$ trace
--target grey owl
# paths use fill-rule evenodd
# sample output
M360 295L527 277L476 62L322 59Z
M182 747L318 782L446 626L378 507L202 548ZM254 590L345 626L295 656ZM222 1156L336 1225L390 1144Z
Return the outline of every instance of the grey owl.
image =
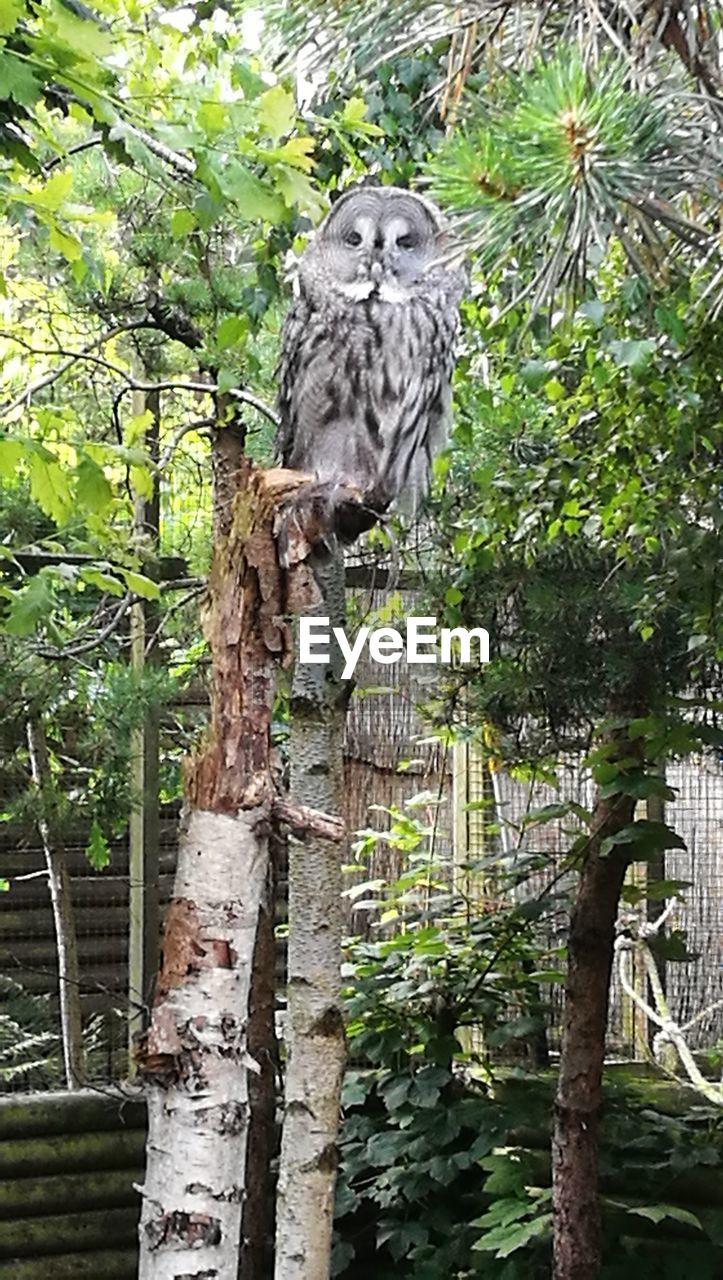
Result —
M361 490L367 507L378 514L395 504L413 508L427 489L432 455L445 444L450 417L451 388L459 303L466 281L466 271L444 264L445 230L441 214L429 200L397 187L363 187L350 190L337 201L300 258L295 299L284 322L279 369L279 450L284 466L317 474L319 481L349 482Z

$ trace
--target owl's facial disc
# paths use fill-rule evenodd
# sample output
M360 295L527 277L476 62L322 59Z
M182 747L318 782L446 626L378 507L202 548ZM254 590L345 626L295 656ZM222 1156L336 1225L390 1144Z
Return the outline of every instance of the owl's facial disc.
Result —
M402 301L423 279L427 267L436 256L439 226L421 199L393 188L368 188L342 198L332 211L311 252L317 264L338 291L353 300L362 300L377 294L385 301Z

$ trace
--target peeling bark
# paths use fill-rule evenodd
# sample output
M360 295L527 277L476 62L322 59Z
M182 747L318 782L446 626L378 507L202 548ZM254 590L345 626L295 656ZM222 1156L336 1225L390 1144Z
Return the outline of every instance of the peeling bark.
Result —
M291 529L278 509L308 484L308 478L286 471L260 472L242 453L242 435L233 424L217 433L215 453L215 548L204 627L212 654L212 718L202 749L188 762L184 777L187 815L181 837L175 887L166 924L161 962L150 1026L138 1045L137 1061L146 1085L149 1122L148 1157L140 1227L140 1280L179 1280L188 1276L237 1280L238 1268L264 1252L257 1219L249 1220L254 1232L242 1257L242 1208L245 1200L249 1141L254 1140L254 1159L268 1160L270 1145L250 1129L250 1106L259 1093L249 1078L263 1079L269 1009L255 1022L251 1012L252 998L269 1002L269 992L253 982L254 963L269 946L271 923L269 896L269 841L275 801L269 730L277 669L290 660L291 636L285 617L292 599L297 607L311 607L315 588L303 562L318 535L304 526L300 506ZM335 1113L338 1105L337 1073L328 1085ZM268 1176L254 1167L254 1180Z
M344 1029L340 998L341 918L341 860L336 823L330 828L314 827L314 839L303 844L293 837L289 843L289 914L287 1048L284 1119L277 1203L276 1280L325 1280L329 1277L340 1094L345 1058ZM292 805L286 811L287 820L308 811L307 805L332 814L341 810L343 729L349 686L340 680L341 655L332 652L332 665L298 664L294 676L291 701L292 722L290 744ZM341 553L334 558L316 559L316 575L324 602L323 611L339 626L344 618L344 568Z
M147 1083L149 1137L140 1234L141 1250L140 1280L175 1280L182 1271L235 1279L240 1238L249 1107L248 1071L259 1071L247 1049L246 1025L257 927L267 870L265 815L255 807L232 816L212 811L191 811L182 834L174 898L166 930L158 991L150 1028L143 1045L142 1067Z
M273 786L270 769L269 727L277 666L288 659L290 638L284 615L284 574L279 564L273 530L275 503L261 472L230 449L217 458L217 535L205 623L213 664L211 723L203 749L189 762L185 775L187 814L182 833L174 894L169 910L151 1024L138 1049L139 1068L145 1078L149 1117L148 1157L140 1230L140 1280L177 1280L178 1276L205 1274L224 1280L236 1280L239 1262L250 1105L249 1073L260 1074L260 1066L249 1050L249 1019L253 966L260 920L266 907L269 870L268 843Z

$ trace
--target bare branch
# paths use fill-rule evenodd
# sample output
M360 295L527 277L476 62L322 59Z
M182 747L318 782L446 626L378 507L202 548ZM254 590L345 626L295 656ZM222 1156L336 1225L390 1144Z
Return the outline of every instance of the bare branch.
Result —
M186 178L194 176L196 171L196 163L182 154L173 150L146 132L124 121L118 136L125 134L134 137L141 142L155 155L166 163L180 175ZM111 130L110 137L114 137L115 131Z
M104 140L102 135L98 134L82 142L75 144L62 153L54 157L43 166L43 175L47 174L57 167L63 164L73 156L103 144Z
M272 802L272 814L275 819L288 825L297 837L302 839L309 835L339 843L345 838L346 828L342 820L304 805L294 803L286 798L275 796Z
M228 390L228 394L255 409L268 419L276 428L280 425L280 421L276 413L263 401L251 393L243 389L233 389Z
M179 445L186 435L216 426L215 420L211 418L205 418L184 425L178 428L164 449L157 463L157 471L162 472L169 464Z
M74 352L61 347L50 349L33 347L26 339L4 330L0 332L0 337L15 342L33 355L56 355L68 357L63 364L29 385L21 395L2 408L2 412L8 414L29 403L35 393L56 381L71 368L76 361L83 360L93 363L124 380L127 389L150 393L168 390L183 390L214 395L220 394L220 390L216 383L201 381L169 380L157 383L141 381L135 378L125 369L94 353L95 349L121 333L144 328L154 328L158 326L145 319L121 326L104 334L86 347ZM266 417L276 428L280 421L273 409L258 397L242 388L231 388L225 393L236 399L247 404Z
M1 412L6 415L28 404L36 393L59 379L79 359L85 358L97 349L121 334L148 327L146 320L128 322L106 331L78 352L66 353L61 350L57 354L67 354L68 358L61 365L45 374L34 382L29 384L21 395L2 408ZM23 341L12 334L4 333L0 336L16 341L23 346L28 345Z
M39 656L46 659L55 660L76 657L95 648L109 638L117 628L133 602L137 598L132 592L127 592L124 596L107 624L94 636L83 642L62 647L39 646L33 651Z

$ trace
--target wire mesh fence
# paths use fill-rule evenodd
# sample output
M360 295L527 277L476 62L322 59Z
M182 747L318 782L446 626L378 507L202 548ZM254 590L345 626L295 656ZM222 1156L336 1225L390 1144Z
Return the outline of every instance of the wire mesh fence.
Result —
M437 857L453 866L472 908L484 909L485 873L462 870L494 854L540 853L545 858L518 893L540 893L553 880L559 890L574 873L562 871L563 858L583 824L571 811L540 823L525 823L535 809L572 802L589 810L595 798L591 777L578 758L561 761L553 778L519 778L502 770L493 773L476 743L462 740L450 745L443 734L431 734L421 707L439 694L438 669L401 662L383 667L371 662L366 652L359 665L347 723L345 751L345 815L350 831L388 828L392 811L420 798ZM654 864L631 869L644 912L648 888L656 879L684 881L666 922L666 931L684 933L690 957L660 962L672 1018L684 1026L692 1048L707 1048L723 1037L723 765L715 757L692 757L670 767L667 778L676 798L666 804L665 819L684 840L686 848L670 850ZM0 1092L62 1087L62 1057L59 1046L57 950L42 842L32 827L6 824L0 830L0 878L8 883L0 898ZM81 1000L92 1084L125 1078L129 1067L129 1024L136 1009L129 994L129 931L132 891L128 835L111 842L109 865L98 871L87 858L88 831L66 833L64 843L78 936ZM622 991L616 973L612 985L608 1048L610 1056L638 1059L649 1055L650 1028ZM350 593L351 617L400 627L416 606L413 592L357 589ZM179 803L161 808L158 841L158 877L153 886L162 913L172 890ZM400 852L382 841L350 878L392 880L401 872ZM546 917L546 943L551 955L564 945L568 921L562 908ZM550 1046L558 1043L561 1006L560 988L552 988L549 1017ZM373 932L374 918L355 911L347 902L349 933ZM193 700L193 723L204 717L205 692ZM635 971L635 986L645 995L645 975ZM648 910L659 911L663 903L656 901Z

